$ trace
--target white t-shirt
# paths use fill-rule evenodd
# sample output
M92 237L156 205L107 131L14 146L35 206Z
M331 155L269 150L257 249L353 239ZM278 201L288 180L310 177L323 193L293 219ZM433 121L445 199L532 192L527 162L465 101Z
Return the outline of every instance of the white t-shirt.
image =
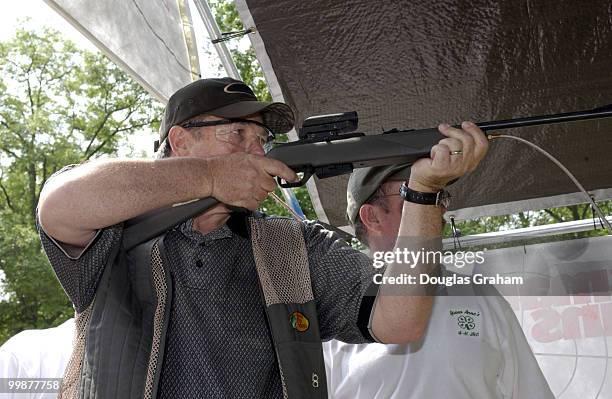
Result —
M35 330L25 330L10 338L5 344L0 347L0 378L62 378L72 351L72 343L74 331L74 319L72 318L54 328ZM49 399L57 397L57 393L0 393L0 399Z
M434 300L432 314L423 340L407 345L364 344L360 345L347 344L334 340L323 344L330 397L337 399L416 399L445 398L453 399L496 398L529 399L554 398L509 304L500 295L486 296L437 296Z

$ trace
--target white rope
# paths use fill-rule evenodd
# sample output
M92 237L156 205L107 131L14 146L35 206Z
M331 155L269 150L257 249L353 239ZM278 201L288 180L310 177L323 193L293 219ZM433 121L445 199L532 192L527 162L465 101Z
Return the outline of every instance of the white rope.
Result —
M537 145L525 139L515 136L499 134L488 135L489 140L500 138L506 138L516 140L526 144L534 148L548 158L558 166L574 183L583 194L598 215L602 223L605 224L609 234L612 234L612 226L597 204L591 196L570 171L559 161L552 155Z
M286 203L277 195L273 192L268 193L275 201L289 212L290 212L293 217L298 221L302 221L305 220L301 217Z

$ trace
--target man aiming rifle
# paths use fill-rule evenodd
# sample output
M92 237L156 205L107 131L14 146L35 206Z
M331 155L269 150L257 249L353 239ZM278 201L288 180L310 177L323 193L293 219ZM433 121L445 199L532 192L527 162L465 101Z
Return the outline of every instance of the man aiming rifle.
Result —
M65 169L48 180L40 196L38 224L43 246L57 275L76 310L77 337L60 396L73 398L156 397L160 398L327 397L324 373L320 340L336 339L352 343L378 342L405 343L421 339L426 328L433 301L422 287L408 287L398 295L386 295L382 285L375 301L363 300L375 272L367 256L350 248L320 225L264 216L255 212L234 212L238 208L254 211L275 186L274 177L296 182L298 176L283 163L264 157L264 146L274 135L288 132L294 124L292 111L284 103L260 103L246 84L229 78L197 80L176 92L169 100L160 131L162 159L122 159L100 160ZM433 147L430 157L416 161L407 188L416 196L436 196L448 182L476 168L487 151L488 140L474 124L464 123L461 129L441 125L439 131L446 137ZM204 197L215 197L221 204L134 248L126 248L123 222L151 210ZM399 234L439 243L442 210L439 206L404 202ZM410 273L437 273L437 265L420 263ZM404 272L402 265L389 264L384 275L391 276Z

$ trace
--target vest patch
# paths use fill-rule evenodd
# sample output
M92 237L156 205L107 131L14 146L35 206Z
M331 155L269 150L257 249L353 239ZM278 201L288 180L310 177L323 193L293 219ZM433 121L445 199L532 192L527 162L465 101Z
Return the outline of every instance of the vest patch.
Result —
M300 312L296 311L292 313L291 313L289 317L289 320L292 327L299 332L304 332L308 330L310 324L308 318Z

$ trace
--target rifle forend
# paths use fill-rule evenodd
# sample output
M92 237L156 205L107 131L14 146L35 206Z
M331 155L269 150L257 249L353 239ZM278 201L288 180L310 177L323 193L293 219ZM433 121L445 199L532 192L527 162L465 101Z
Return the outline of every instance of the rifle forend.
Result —
M420 158L428 156L433 146L444 137L434 128L415 131L392 131L381 134L365 136L362 132L358 135L340 136L332 140L297 142L279 145L268 152L267 156L281 161L298 173L303 173L302 179L295 183L284 182L279 179L278 183L282 187L295 187L303 185L311 176L315 175L319 178L323 178L352 173L355 168L406 163L412 163Z
M298 141L278 145L268 152L267 156L281 161L298 173L303 173L302 179L295 183L285 182L277 178L279 185L284 188L301 186L313 175L323 178L352 173L354 168L399 164L411 164L421 158L429 156L432 147L445 137L435 128L403 130L392 129L381 134L369 135L362 133L343 134L357 129L357 113L353 112L319 116L306 119ZM485 132L512 128L612 117L612 104L591 110L478 123L476 124Z

